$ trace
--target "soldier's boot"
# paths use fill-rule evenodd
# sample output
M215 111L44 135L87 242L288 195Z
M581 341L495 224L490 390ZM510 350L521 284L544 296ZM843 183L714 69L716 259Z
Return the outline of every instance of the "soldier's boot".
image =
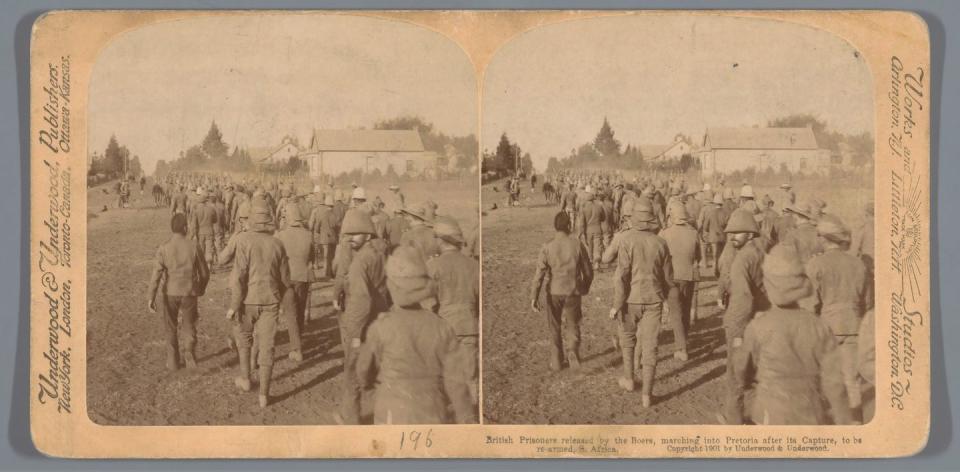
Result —
M179 357L178 346L168 345L166 355L166 360L165 364L167 369L173 371L179 369Z
M269 392L272 370L273 365L264 365L260 367L259 376L259 406L263 408L267 407L269 403Z
M624 361L623 370L623 376L618 381L620 387L627 391L633 391L635 387L634 372L634 348L623 348L622 351L623 363Z
M195 358L195 343L186 343L184 351L184 358L185 364L188 369L196 369L197 365Z
M655 375L656 366L652 365L643 365L641 375L642 379L641 398L643 408L648 408L651 404L652 391Z
M567 350L566 355L567 360L570 368L576 370L581 369L581 364L577 348L572 348Z
M560 349L555 346L551 348L551 352L549 362L549 366L550 370L555 372L561 370L562 366L561 352Z
M240 371L238 377L235 378L235 384L241 391L246 392L250 391L251 387L250 376L250 352L248 349L240 348L238 349L239 367Z

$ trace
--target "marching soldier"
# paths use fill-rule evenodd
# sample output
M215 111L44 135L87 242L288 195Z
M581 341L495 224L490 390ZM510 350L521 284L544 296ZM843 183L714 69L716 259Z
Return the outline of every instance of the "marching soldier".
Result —
M171 212L174 214L180 213L186 215L188 212L188 198L186 194L184 186L180 185L176 193L172 198L171 203Z
M434 232L430 225L432 224L432 219L428 219L428 207L426 204L413 208L404 208L403 211L407 216L408 225L409 229L402 234L400 244L411 246L418 250L425 261L437 254L438 250Z
M809 204L802 204L802 205L788 208L787 211L791 213L795 222L795 227L790 230L780 241L784 244L793 246L804 264L821 251L820 243L818 239L816 224L812 216L812 211Z
M702 209L698 217L697 226L702 244L701 251L704 256L703 259L707 268L711 265L708 259L708 255L712 260L713 272L715 277L719 277L719 260L725 244L725 237L724 230L726 223L726 216L722 207L723 201L721 193L717 192L711 203L706 204Z
M749 211L738 209L731 215L725 231L729 236L727 244L737 250L729 270L729 301L723 315L723 323L727 348L726 392L721 421L730 424L742 424L744 391L742 383L738 380L742 374L736 371L737 367L736 360L741 353L745 328L757 312L768 309L768 303L764 294L762 266L766 248L759 237L759 228L753 216Z
M563 356L565 353L570 367L576 369L580 367L579 353L581 309L581 296L587 294L593 279L593 272L589 256L586 249L581 242L571 236L571 221L567 212L561 211L554 216L555 235L553 239L542 246L539 257L531 291L531 309L538 314L541 310L540 293L545 278L550 274L548 291L545 295L547 306L547 322L550 333L551 349L549 364L550 370L559 371L562 367Z
M476 422L467 387L463 379L462 365L458 360L460 349L454 327L423 307L434 296L426 265L414 248L399 246L386 264L387 285L394 301L394 307L377 317L366 330L366 340L352 349L358 349L355 372L345 372L345 378L357 378L364 385L372 385L371 373L376 369L378 381L373 406L375 424L439 424L451 422L447 412L447 398L452 405L457 423ZM345 232L350 225L350 214L345 221ZM359 383L356 390L359 399Z
M203 251L204 256L208 265L212 264L216 257L215 232L215 227L217 223L217 213L216 208L209 202L211 195L204 194L201 199L195 206L191 214L192 228L193 232L192 236Z
M642 369L641 401L644 408L650 406L657 359L657 346L663 303L668 293L673 276L672 263L667 243L655 233L659 228L654 209L645 199L637 199L632 208L631 228L619 235L616 274L614 278L614 302L610 312L610 318L619 320L620 343L624 367L624 376L619 379L620 386L628 391L633 391L635 386L634 369L634 349L637 343L637 334L639 326Z
M479 265L477 261L462 253L461 249L465 243L460 227L454 219L446 217L438 217L434 227L441 254L426 261L428 273L435 287L438 305L437 313L450 324L456 334L459 344L456 358L461 366L456 371L462 373L470 388L470 397L474 405L478 404L479 320ZM477 418L474 416L463 422L476 422Z
M234 382L240 390L245 392L251 389L250 375L251 349L255 334L258 344L256 351L259 368L259 406L264 409L268 404L273 362L275 336L280 303L290 283L290 273L287 257L281 242L271 235L273 228L273 213L264 199L255 199L251 206L250 231L244 236L242 244L237 244L233 270L230 277L231 301L226 317L235 321L234 329L239 360L239 375Z
M358 376L357 363L358 354L368 326L378 315L389 307L390 296L387 291L384 267L386 256L380 247L369 242L376 234L369 213L356 208L350 210L344 218L342 232L347 238L353 253L346 275L343 306L338 298L334 298L334 307L342 312L339 320L341 339L344 352L343 387L339 410L335 418L340 424L359 424L360 415L361 383Z
M588 185L583 195L583 200L578 217L578 222L576 226L579 231L579 237L584 243L588 251L588 257L592 260L594 270L599 269L599 264L603 251L603 235L602 224L605 218L603 208L594 201L594 190Z
M197 298L203 295L209 279L209 269L196 244L187 238L187 219L183 213L175 213L171 220L172 237L158 248L148 292L148 308L151 313L156 313L158 294L167 338L167 354L166 367L171 370L179 369L179 348L178 331L181 326L185 337L183 357L187 368L195 368L196 321L198 316ZM178 323L178 317L183 321Z
M291 350L288 355L290 359L296 362L302 362L303 358L301 342L301 337L309 308L310 283L312 273L311 269L315 256L311 232L303 227L304 223L300 208L293 201L288 201L285 213L288 226L275 234L276 238L280 240L287 255L290 273L290 285L283 298L283 311L291 345Z
M738 387L745 389L756 383L751 405L744 405L744 409L733 417L748 417L756 424L790 425L851 424L852 418L844 397L844 386L840 372L839 350L828 325L823 319L800 307L798 302L812 292L795 249L789 246L777 246L765 257L762 265L763 285L773 306L750 321L745 328L740 353L734 360L737 365L734 370ZM825 397L831 409L829 415L823 405Z
M697 231L688 224L689 218L684 205L678 204L671 212L671 219L676 223L659 234L666 241L672 261L673 275L667 299L673 332L676 339L677 349L674 354L675 358L682 361L688 361L687 344L687 335L691 322L691 316L696 290L696 283L699 278L698 268L700 256Z
M806 266L806 273L813 285L814 308L836 339L839 348L843 376L850 409L857 413L861 406L861 392L857 369L857 346L859 327L865 310L873 306L867 306L868 281L865 266L861 260L847 252L850 241L850 230L835 217L827 216L822 218L816 227L824 252L810 260Z
M335 218L333 211L334 200L333 195L327 194L322 202L313 209L310 215L308 226L313 235L316 260L315 265L319 265L320 259L320 255L322 254L324 265L324 278L331 278L333 274L332 270L334 251L338 237Z

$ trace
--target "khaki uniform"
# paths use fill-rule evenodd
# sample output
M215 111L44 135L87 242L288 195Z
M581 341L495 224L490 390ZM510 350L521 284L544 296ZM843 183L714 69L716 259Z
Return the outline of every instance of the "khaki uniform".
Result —
M578 352L580 340L581 296L588 292L593 279L593 270L585 247L576 239L562 232L557 232L552 240L542 246L539 256L531 291L531 300L538 300L544 279L549 275L549 287L545 298L547 307L546 319L550 337L551 347L550 365L556 370L560 368L564 351L570 356Z
M809 222L805 222L794 227L781 242L786 245L793 246L799 255L801 262L805 264L814 256L822 251L818 238L817 230L815 225Z
M868 292L868 285L865 266L859 258L839 249L831 249L812 259L806 264L805 270L813 286L814 309L836 338L839 347L843 376L851 407L860 407L860 388L857 369L857 344L859 330L866 303L865 298Z
M215 235L216 233L215 227L217 224L217 213L216 209L212 204L202 203L198 203L191 214L191 227L193 231L192 235L196 240L203 251L204 257L208 264L212 263L215 259L216 253Z
M743 424L744 394L743 384L739 379L744 375L736 370L738 366L736 360L742 348L734 345L741 342L747 325L757 312L769 309L769 303L764 292L761 266L765 253L763 242L755 237L738 250L730 267L729 280L729 301L723 316L723 325L725 333L727 349L727 360L726 379L727 387L724 405L724 415L727 421L736 424Z
M358 424L360 413L361 383L357 375L357 360L360 347L368 326L378 315L389 307L389 297L384 270L385 254L368 242L353 254L346 276L344 311L339 320L342 345L344 350L344 371L340 413L344 421L349 424Z
M773 307L766 312L758 314L745 328L742 345L737 351L735 374L738 385L743 389L753 386L752 405L745 407L750 418L755 424L789 425L849 424L851 419L848 407L844 402L844 387L840 373L839 351L829 328L813 314L800 308ZM828 400L833 417L832 421L824 406L823 398Z
M283 302L284 319L288 330L292 351L301 351L301 337L309 308L309 301L310 285L315 252L310 231L299 226L290 226L276 233L275 237L282 243L288 259L291 285L284 295Z
M416 248L421 254L424 261L425 261L437 254L439 250L435 238L433 230L425 225L420 225L412 227L402 234L400 244Z
M672 326L676 340L678 350L686 353L687 343L687 335L691 322L691 311L694 303L695 285L699 278L698 265L700 258L700 247L698 243L697 231L693 228L686 224L677 224L666 229L659 234L667 244L671 257L673 272L673 277L667 298Z
M188 198L186 194L182 191L177 193L172 197L171 204L171 212L174 214L178 213L187 214L188 212Z
M286 254L281 242L269 234L261 232L249 232L237 243L234 266L230 277L231 297L230 308L237 312L235 332L238 349L249 349L255 332L259 343L258 354L258 364L263 368L271 368L273 363L274 342L279 306L285 291L290 284L290 271Z
M638 341L637 334L639 328L642 365L652 368L656 366L657 347L663 302L667 297L674 276L670 253L666 242L653 233L636 229L629 229L619 234L619 250L617 256L613 306L622 309L619 335L626 370L628 366L632 377L632 366L635 347Z
M457 423L476 422L469 396L462 380L461 365L457 362L459 347L457 337L452 327L436 315L426 310L394 307L391 311L382 314L370 324L365 341L357 354L356 370L344 376L359 378L365 386L371 384L371 373L376 370L377 383L374 404L374 424L440 424L452 422L447 413L447 397L452 404Z
M479 344L479 265L477 261L457 250L446 250L438 256L427 261L428 274L433 281L437 292L438 315L449 323L458 339L458 348L455 361L459 366L455 371L461 374L465 383L470 386L470 396L474 404L478 404Z
M156 299L164 321L168 350L168 357L174 366L179 365L178 314L182 320L182 331L184 335L184 354L192 357L196 341L197 297L204 294L209 278L209 269L196 244L182 235L174 234L169 241L159 247L155 256L154 267L148 291L150 301Z
M721 207L715 204L706 204L702 209L698 216L696 225L700 234L700 239L702 242L701 251L704 256L706 262L708 253L713 260L714 277L719 276L719 259L725 245L726 237L724 231L726 223L727 217Z
M579 212L577 228L579 229L580 236L588 250L588 255L594 264L598 264L602 256L603 250L603 235L602 224L605 219L604 211L601 205L592 200L585 200L582 205Z

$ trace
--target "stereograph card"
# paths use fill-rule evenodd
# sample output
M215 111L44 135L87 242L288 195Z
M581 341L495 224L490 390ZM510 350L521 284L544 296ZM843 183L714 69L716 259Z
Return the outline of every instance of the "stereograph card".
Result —
M43 454L73 458L864 458L912 456L926 446L930 420L930 46L926 23L914 13L885 11L144 11L49 11L33 25L30 64L31 213L31 424L34 443Z

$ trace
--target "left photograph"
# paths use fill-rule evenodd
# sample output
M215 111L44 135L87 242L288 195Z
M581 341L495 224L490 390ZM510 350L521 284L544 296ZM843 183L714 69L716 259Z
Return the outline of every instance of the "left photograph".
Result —
M456 44L438 33L404 22L338 14L232 14L158 23L120 35L101 51L90 80L87 137L87 408L91 421L101 425L252 425L477 423L478 419L479 204L477 80L473 64Z

